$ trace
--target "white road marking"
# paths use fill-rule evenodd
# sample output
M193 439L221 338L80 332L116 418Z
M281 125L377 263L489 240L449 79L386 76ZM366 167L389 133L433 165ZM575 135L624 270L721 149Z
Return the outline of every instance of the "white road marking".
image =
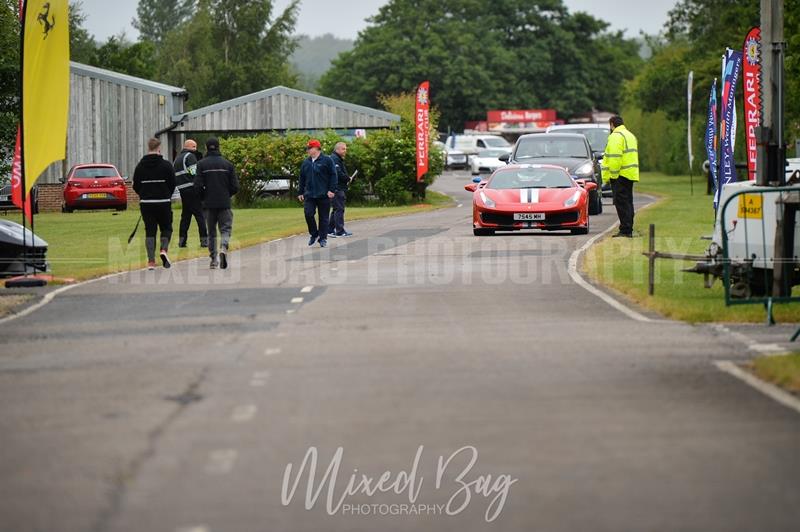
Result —
M181 527L176 530L176 532L210 532L210 530L207 526L203 525L199 525L195 526Z
M630 308L606 293L602 291L585 280L578 271L578 263L581 255L593 245L597 241L618 227L619 221L601 233L593 237L577 250L571 254L568 265L568 271L570 276L574 282L622 313L634 320L641 322L652 322L653 320Z
M212 451L209 455L205 468L206 473L212 475L222 475L230 473L234 466L238 456L238 452L232 448Z
M137 272L146 272L146 267L138 269L113 273L100 277L79 282L74 284L66 285L46 294L40 301L30 306L19 312L0 319L0 325L28 315L48 304L57 296L69 290L82 286ZM304 233L297 234L264 242L257 245L269 245L294 238L298 236L304 235ZM208 259L201 257L182 261L173 262L173 264L186 262L187 263L204 261Z
M748 346L749 349L763 354L774 354L783 353L787 350L776 344L761 344L755 343Z
M235 408L233 412L231 417L234 422L241 423L251 421L254 417L258 410L256 405L249 404L251 405L240 405Z
M300 297L296 297L295 299L294 297L291 301L292 304L299 304L303 303L304 299L305 298Z
M718 369L744 382L755 389L779 403L793 410L800 414L800 399L769 383L762 380L748 372L742 369L731 361L718 361L714 363Z
M261 371L254 373L250 383L251 387L262 387L266 385L266 380L270 378L271 374L269 371Z
M295 313L296 311L293 309L289 309L291 310L287 310L286 313L290 315Z
M264 353L267 356L272 356L277 355L281 353L281 348L267 348Z
M305 286L301 291L301 293L308 294L306 293L311 293L314 287L312 286Z
M90 280L63 286L46 294L40 301L28 307L17 313L11 315L4 318L0 319L0 325L28 315L51 302L56 296L77 287L123 275L130 272L118 272ZM140 271L146 270L146 268L142 268Z
M463 207L463 203L459 203L457 206L457 208L461 208Z

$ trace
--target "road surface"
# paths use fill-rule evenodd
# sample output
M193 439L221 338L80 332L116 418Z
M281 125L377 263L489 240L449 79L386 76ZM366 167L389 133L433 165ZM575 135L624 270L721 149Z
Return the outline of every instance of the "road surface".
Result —
M715 368L714 360L743 360L751 355L740 342L715 329L659 320L636 322L574 283L566 270L570 254L590 238L556 234L472 237L466 173L446 173L436 186L461 201L461 207L351 225L353 238L331 240L329 249L307 248L304 235L234 253L228 271L209 272L206 259L176 264L171 271L134 272L74 288L28 316L0 326L0 529L11 531L181 531L205 532L304 531L710 531L795 530L800 522L800 416ZM593 218L592 235L610 226L615 218L607 204L605 214ZM318 460L310 478L314 450Z

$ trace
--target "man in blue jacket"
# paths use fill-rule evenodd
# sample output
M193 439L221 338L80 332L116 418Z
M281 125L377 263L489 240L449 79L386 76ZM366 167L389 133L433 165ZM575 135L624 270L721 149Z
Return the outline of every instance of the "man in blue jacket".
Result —
M312 139L307 144L308 157L303 161L300 170L299 188L300 194L297 198L304 203L304 212L310 236L308 245L312 246L319 238L319 245L324 248L327 244L327 233L331 201L337 189L337 178L335 166L331 158L322 153L320 140ZM318 211L319 217L319 226L314 216Z

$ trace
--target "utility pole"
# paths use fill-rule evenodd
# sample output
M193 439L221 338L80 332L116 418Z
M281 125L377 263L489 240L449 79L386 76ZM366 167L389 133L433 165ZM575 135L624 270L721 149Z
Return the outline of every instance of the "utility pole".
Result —
M785 186L786 148L784 133L784 63L786 44L784 37L784 0L761 0L761 21L762 97L761 127L757 129L758 152L757 175L757 184L761 186ZM774 246L773 279L772 294L775 297L791 296L791 279L793 275L792 261L795 236L794 231L798 205L793 195L781 193L776 203L776 228Z
M784 60L786 45L784 38L784 17L783 0L761 0L761 29L762 99L762 111L760 115L761 124L756 133L758 145L757 182L758 186L779 185L785 184L785 160L786 148L784 136Z

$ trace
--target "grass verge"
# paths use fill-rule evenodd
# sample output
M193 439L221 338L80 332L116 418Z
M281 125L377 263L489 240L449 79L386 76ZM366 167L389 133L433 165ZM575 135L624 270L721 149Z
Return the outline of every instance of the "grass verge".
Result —
M144 229L141 224L133 241L127 245L127 240L139 216L138 208L119 213L108 211L76 212L71 214L53 213L40 214L36 218L36 233L49 243L48 258L55 278L83 280L111 273L141 268L147 264L144 246ZM294 208L256 209L234 209L232 250L247 247L307 231L301 205ZM347 209L347 221L379 218L414 213L446 207L452 204L452 200L446 195L428 191L426 201L419 204L394 207L353 207ZM189 248L177 249L177 233L181 210L177 206L174 210L174 233L170 255L173 261L207 256L207 250L200 248L196 225L193 220L189 235Z
M22 305L33 299L33 295L22 294L18 295L0 294L0 318L10 315L17 307Z
M694 194L690 194L690 180L688 176L668 176L656 173L643 173L635 191L658 196L659 203L636 214L635 230L643 236L632 239L604 239L587 252L584 263L584 269L591 279L615 290L639 305L673 319L695 322L760 322L765 320L765 311L761 305L744 305L725 307L722 283L718 280L711 289L704 289L702 275L685 273L680 270L693 266L690 262L667 260L656 260L656 275L655 296L647 295L648 275L648 260L641 254L648 249L648 227L652 222L656 228L656 250L680 254L703 254L710 242L700 238L713 233L714 215L711 197L705 195L704 179L695 177ZM781 322L800 320L800 303L775 305L775 319Z
M794 393L800 393L800 352L790 354L773 356L759 357L752 361L749 365L749 369L761 379L772 383Z

